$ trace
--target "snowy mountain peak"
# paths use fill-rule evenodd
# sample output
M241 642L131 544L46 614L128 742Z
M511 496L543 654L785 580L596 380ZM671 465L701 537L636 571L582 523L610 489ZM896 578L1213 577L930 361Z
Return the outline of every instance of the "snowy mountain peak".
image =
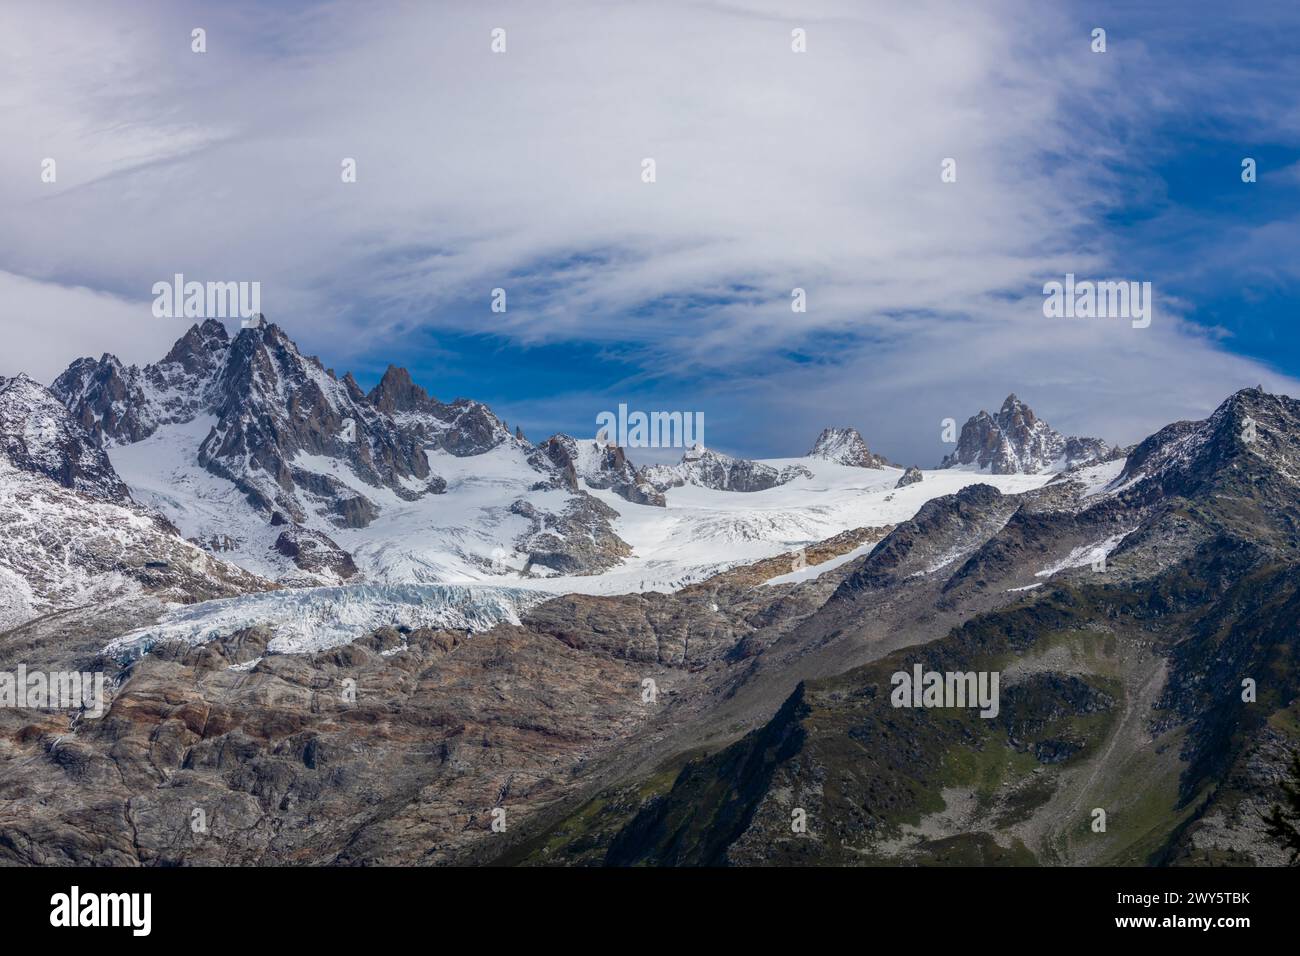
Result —
M210 371L221 354L230 345L230 338L223 323L209 318L201 325L194 325L177 341L163 360L163 364L176 363L192 374Z
M1036 473L1061 470L1079 464L1104 458L1110 449L1100 439L1065 437L1036 416L1032 409L1013 393L1004 400L996 417L983 410L966 422L959 437L957 450L945 458L939 468L970 467L995 474Z
M556 434L544 442L538 447L561 472L572 477L573 487L577 489L579 480L591 489L608 490L633 503L662 507L666 505L663 494L640 475L627 457L622 447L593 439L579 440L564 434Z
M1295 437L1300 435L1300 402L1286 396L1270 394L1257 387L1242 389L1227 398L1207 419L1198 422L1182 421L1170 424L1135 446L1127 457L1122 473L1114 481L1115 486L1130 485L1151 477L1156 480L1145 483L1146 493L1193 494L1207 484L1225 481L1232 483L1249 476L1247 483L1252 492L1265 491L1273 481L1279 484L1270 494L1280 502L1291 495L1300 473L1300 448Z
M532 574L597 572L621 561L629 548L611 529L617 513L582 489L576 476L505 425L484 403L466 399L443 404L415 383L407 370L392 365L368 396L349 373L340 378L317 358L303 353L279 325L263 322L229 335L218 321L191 326L157 364L125 367L112 355L77 360L58 380L53 391L99 447L107 451L137 498L161 511L192 541L286 583L333 584L407 559L407 551L388 548L377 539L403 520L432 522L409 529L414 546L439 558L414 560L417 577L450 567L473 576L523 569ZM617 449L591 456L589 488L613 490L635 504L663 504L662 495L638 479L633 468Z
M1031 408L1013 393L1007 396L1002 405L998 417L1003 420L1010 419L1018 419L1031 428L1038 420Z
M867 468L881 468L890 466L890 462L882 456L872 453L856 428L848 427L824 428L806 457L823 459L843 465Z
M15 469L42 475L65 487L102 501L125 503L131 501L128 489L115 472L107 456L77 424L56 396L21 372L18 376L0 381L0 452Z
M150 592L169 600L199 600L269 586L267 582L212 557L180 538L168 522L137 504L105 452L76 422L55 394L24 375L0 380L0 526L6 531L0 538L0 632L53 610L94 605L129 594Z
M141 441L162 425L192 421L213 401L216 376L226 362L231 345L223 324L210 320L190 327L159 364L142 367L123 365L115 356L106 353L97 361L89 357L75 360L50 388L97 443L104 446Z
M702 460L708 454L712 454L702 443L696 442L691 445L683 454L682 462L690 462Z
M791 465L779 469L761 462L730 457L697 444L685 452L680 462L675 465L658 465L644 469L639 473L642 479L661 492L688 484L715 490L748 492L761 491L787 483L799 477L811 477L812 473L801 465Z
M371 404L382 411L389 413L415 411L428 411L436 404L425 390L413 381L408 370L390 364L380 381L367 397Z

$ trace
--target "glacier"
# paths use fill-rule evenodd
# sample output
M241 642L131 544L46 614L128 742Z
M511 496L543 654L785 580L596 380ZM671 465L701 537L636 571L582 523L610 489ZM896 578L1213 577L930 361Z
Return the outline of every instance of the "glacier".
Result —
M124 660L144 655L156 643L175 641L196 645L254 626L264 626L276 634L267 649L271 654L312 653L345 644L382 626L483 631L502 623L519 625L521 613L552 596L545 593L510 587L417 584L385 585L363 584L315 588L296 588L262 592L171 608L154 624L114 639L103 649L106 654Z

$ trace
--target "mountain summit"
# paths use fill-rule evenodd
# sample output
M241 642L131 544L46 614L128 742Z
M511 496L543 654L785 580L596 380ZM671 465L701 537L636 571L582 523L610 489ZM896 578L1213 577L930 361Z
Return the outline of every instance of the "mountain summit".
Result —
M445 490L445 482L432 475L419 437L370 404L348 380L340 381L314 357L304 356L276 324L242 329L232 341L219 322L211 320L190 328L161 362L143 367L124 367L113 355L76 361L51 388L88 432L105 447L144 441L164 426L211 422L197 453L198 463L212 475L232 482L260 512L301 523L317 512L337 526L364 527L378 514L377 496L346 488L337 476L312 467L308 462L340 461L369 488L383 488L406 501Z
M75 420L54 394L22 373L0 381L0 528L0 632L53 612L106 605L125 596L153 595L162 600L187 602L228 596L269 587L270 583L210 555L182 539L163 517L137 503L105 452Z
M996 416L982 410L966 422L959 437L957 450L944 458L939 468L968 467L996 474L1034 474L1050 470L1062 470L1078 464L1105 458L1109 451L1108 445L1099 439L1068 437L1062 435L1036 416L1032 409L1014 394L1009 394Z
M679 464L650 466L638 473L641 479L661 492L688 484L719 491L753 492L767 490L787 483L797 478L811 477L811 471L800 465L790 465L779 469L758 461L739 459L697 445L685 451Z
M824 428L806 457L822 459L848 466L868 468L877 468L890 467L891 463L882 456L872 453L856 428L848 427Z
M188 538L284 584L335 584L356 576L355 549L369 553L371 571L422 580L456 572L470 577L528 568L528 574L595 573L618 563L629 549L610 529L615 513L480 402L464 399L443 403L418 386L406 370L392 365L368 395L349 373L341 376L301 350L278 325L264 321L230 336L222 323L211 320L190 327L159 363L126 367L113 355L76 360L55 382L45 404L62 404L85 449L72 449L87 462L106 454L138 501L163 513ZM425 556L407 565L412 548Z
M106 454L71 418L56 396L23 373L13 378L0 380L0 453L15 469L44 476L63 486L98 500L126 504L131 501L128 489L113 469Z

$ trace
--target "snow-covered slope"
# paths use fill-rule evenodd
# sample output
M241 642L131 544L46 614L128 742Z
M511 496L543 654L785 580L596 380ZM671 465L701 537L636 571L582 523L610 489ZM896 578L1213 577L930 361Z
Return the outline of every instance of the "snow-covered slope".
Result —
M1042 486L1052 475L977 476L959 471L926 472L925 481L895 490L901 468L866 469L807 459L771 459L760 463L777 471L798 465L808 473L774 488L753 492L720 491L687 484L667 491L665 508L648 508L628 502L610 490L590 489L590 493L616 512L613 528L633 551L621 564L595 576L528 577L521 574L522 556L516 553L499 554L499 563L467 561L462 553L471 542L476 553L490 557L493 541L507 538L511 530L492 526L502 517L493 483L506 480L507 467L493 475L463 474L460 484L449 481L449 494L392 516L392 524L340 534L340 542L354 552L364 573L379 581L502 582L554 592L615 593L675 589L730 567L779 554L855 527L892 525L913 515L925 501L981 481L1009 494ZM465 521L477 511L477 520Z
M133 501L109 460L49 391L21 375L0 383L0 566L0 632L47 613L147 592L175 601L193 601L269 587L269 583L220 560L180 538L164 519Z
M125 503L131 500L127 488L113 470L106 455L71 418L64 407L52 393L25 375L0 380L0 456L16 470L43 476L58 484L97 500Z
M378 516L365 528L320 527L352 556L360 572L353 582L445 584L500 583L555 592L612 593L673 589L732 566L764 558L856 527L892 524L911 516L925 501L982 481L1010 493L1040 486L1053 475L977 475L957 470L926 471L922 482L896 489L901 468L865 469L807 457L754 462L770 473L794 475L783 484L757 491L724 491L688 484L667 489L664 508L630 502L610 487L594 487L581 477L579 486L608 513L611 530L631 548L630 554L598 575L564 573L534 564L527 573L530 539L549 530L516 501L526 502L542 514L561 514L573 495L568 489L540 487L526 451L511 441L472 457L458 457L441 450L428 450L430 468L446 480L446 492L409 502L381 489L367 489L379 506ZM187 426L164 428L143 442L110 448L110 457L138 500L164 511L186 536L224 550L223 555L263 575L292 577L292 565L270 547L279 531L241 503L238 491L198 466L192 453L207 428L203 420ZM350 482L344 464L322 457L298 456L294 466Z
M254 575L294 588L323 589L233 604L239 621L265 614L310 644L294 610L314 594L330 614L403 619L413 591L395 598L392 589L482 586L517 607L516 593L613 593L676 589L731 567L760 560L857 528L890 526L911 517L928 501L982 481L1010 494L1035 488L1054 477L1044 455L1056 448L1056 436L1017 404L1001 417L997 438L1025 439L1014 464L985 476L963 468L905 473L869 450L856 429L826 429L807 457L758 461L736 458L696 446L677 463L638 470L621 448L559 434L535 446L476 401L439 402L402 370L392 366L369 394L301 352L280 327L261 323L230 338L220 323L208 322L188 330L160 363L125 368L111 356L75 361L53 389L69 411L83 483L108 473L123 486L103 485L141 516L156 510L190 542ZM177 613L171 634L204 633L209 614L230 626L224 606ZM28 611L43 599L36 593L22 598ZM172 535L164 550L189 547ZM27 511L39 515L41 506L29 497ZM66 593L82 585L73 581L58 585ZM438 603L451 592L433 591Z
M111 356L76 361L53 387L80 425L106 449L142 500L164 513L194 542L284 584L334 585L356 577L357 563L343 539L369 545L381 534L351 534L375 524L400 531L403 515L419 514L421 532L447 538L443 548L467 564L497 563L516 552L534 573L595 573L616 564L629 550L609 528L615 513L579 489L574 472L508 429L484 404L466 399L443 404L414 383L406 371L392 366L368 395L347 374L340 378L298 348L274 323L245 328L231 340L220 322L209 321L188 330L160 363L127 368ZM448 491L449 482L491 489L491 501L481 505L473 493L461 494L454 505L432 501Z
M487 578L530 567L531 574L554 574L563 571L544 563L553 547L548 536L565 537L570 552L581 553L584 547L613 554L627 549L604 528L617 515L596 499L541 481L526 449L511 440L469 458L438 450L426 450L427 461L446 481L445 493L407 500L390 489L362 485L343 461L326 456L299 454L293 460L295 469L349 489L359 485L377 506L377 513L366 527L337 527L322 515L306 515L300 526L325 534L352 557L364 580L387 583L439 583ZM189 424L163 427L143 441L108 449L114 464L139 500L165 513L187 537L258 573L292 584L336 584L341 579L322 572L307 573L273 546L284 530L246 503L238 488L199 466L195 453L210 423L202 418ZM584 513L583 508L600 509L595 516ZM599 552L588 563L599 564Z
M525 490L531 473L517 448L503 446L472 458L457 459L445 452L430 452L431 462L448 479L447 493L412 502L387 501L379 518L367 528L338 530L339 543L354 555L366 584L286 590L174 609L154 626L123 636L109 648L115 653L134 653L161 639L199 642L261 623L278 635L269 648L276 652L310 652L338 644L379 626L440 627L476 631L501 623L517 623L519 614L552 595L567 593L612 594L677 589L731 567L780 554L857 527L893 525L910 517L928 500L979 481L1011 494L1042 486L1052 475L979 476L952 470L926 472L925 481L895 489L901 468L866 469L813 459L776 459L761 463L779 472L798 464L808 472L782 486L755 492L728 492L688 485L669 490L664 508L635 505L609 489L590 489L590 494L615 512L613 526L633 551L620 565L597 575L525 575L526 555L503 545L526 531L526 519L502 503ZM189 510L216 521L222 508L221 489L203 488L201 469L190 484L180 482L202 505ZM826 563L779 578L773 584L805 580L871 550L872 544ZM116 458L150 449L147 442L112 450ZM540 505L559 491L533 492ZM138 496L155 492L137 487Z
M177 602L201 600L270 586L245 571L225 563L174 535L157 517L138 507L90 498L42 477L16 470L0 458L0 593L0 632L44 614L147 592Z
M756 492L729 492L687 485L667 491L665 510L636 508L606 493L595 493L620 513L614 527L634 552L627 562L590 581L569 580L540 582L545 588L606 593L647 590L668 590L697 581L724 569L786 552L853 528L892 525L911 517L930 499L955 493L970 484L990 484L1004 493L1024 492L1045 484L1053 475L982 475L950 470L926 471L922 482L894 488L904 470L892 467L868 469L809 458L767 459L757 463L779 472L796 466L808 472L779 486Z

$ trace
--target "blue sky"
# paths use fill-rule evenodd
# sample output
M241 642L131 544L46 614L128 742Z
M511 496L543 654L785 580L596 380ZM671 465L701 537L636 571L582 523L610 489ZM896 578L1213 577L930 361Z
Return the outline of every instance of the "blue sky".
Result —
M1213 79L1208 92L1170 109L1149 111L1148 128L1132 153L1117 158L1115 170L1124 179L1124 202L1098 224L1114 241L1122 257L1186 302L1185 317L1205 328L1222 331L1226 349L1257 359L1291 375L1300 371L1300 268L1295 255L1300 237L1300 114L1294 92L1300 79L1300 12L1293 4L1258 5L1157 5L1141 11L1128 4L1112 4L1101 16L1149 46L1160 60L1193 65ZM1240 164L1245 155L1257 160L1258 182L1243 184ZM1141 77L1158 87L1164 67Z
M1203 416L1235 388L1258 383L1297 395L1300 182L1300 9L1293 3L1218 4L666 3L661 5L385 4L361 15L349 4L6 4L0 14L0 205L0 375L25 370L47 381L74 356L112 351L129 361L155 360L183 329L151 317L149 287L161 277L260 280L266 314L327 364L371 385L393 361L441 398L478 397L537 440L555 431L591 434L596 414L626 401L632 408L705 411L707 443L739 455L800 455L825 424L855 424L879 452L928 466L944 454L939 422L996 406L1012 390L1063 431L1131 442L1173 419ZM1065 274L1153 282L1158 302L1152 328L1136 331L1120 320L1046 320L1040 287ZM340 183L340 158L357 158L358 183ZM58 159L58 183L39 181L42 158ZM957 158L957 183L940 182L940 160ZM808 313L790 312L791 288L807 290ZM489 310L492 288L507 289L508 313ZM490 52L489 32L507 29L507 53ZM191 52L191 28L207 30L208 52ZM1240 181L1245 156L1258 161L1258 182ZM1090 50L1092 28L1107 29L1107 52ZM807 30L807 53L790 51L793 28ZM656 183L640 181L645 156L658 162Z

